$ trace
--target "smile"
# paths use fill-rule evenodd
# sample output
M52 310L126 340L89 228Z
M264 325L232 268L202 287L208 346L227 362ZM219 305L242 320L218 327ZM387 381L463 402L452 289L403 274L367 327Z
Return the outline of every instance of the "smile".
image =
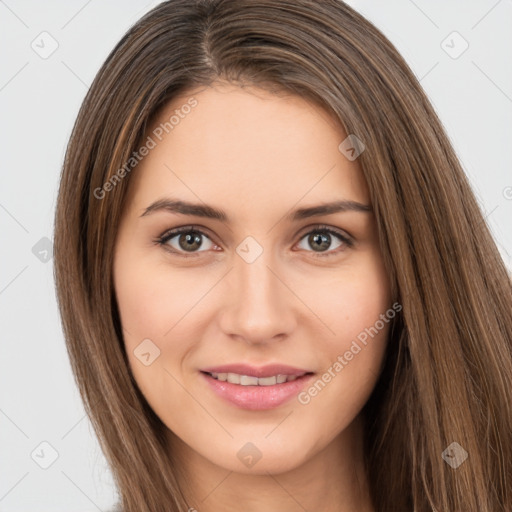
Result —
M293 375L288 375L281 373L264 375L259 377L231 372L211 372L201 371L200 374L211 391L218 397L232 406L243 409L255 411L262 411L277 408L289 402L301 392L308 383L314 378L314 374L310 372L297 372Z
M263 377L259 377L244 375L233 373L217 373L213 372L208 374L213 378L220 381L243 386L270 386L293 381L305 374L299 375L284 375L280 374L273 376Z

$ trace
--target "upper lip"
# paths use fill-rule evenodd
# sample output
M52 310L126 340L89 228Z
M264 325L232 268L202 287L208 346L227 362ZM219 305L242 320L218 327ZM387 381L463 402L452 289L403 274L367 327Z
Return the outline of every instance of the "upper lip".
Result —
M201 369L202 372L209 373L233 373L241 375L251 376L260 378L280 375L293 376L291 375L300 376L308 373L313 373L308 370L281 364L271 364L258 367L246 364L241 363L237 364L229 364L205 368Z

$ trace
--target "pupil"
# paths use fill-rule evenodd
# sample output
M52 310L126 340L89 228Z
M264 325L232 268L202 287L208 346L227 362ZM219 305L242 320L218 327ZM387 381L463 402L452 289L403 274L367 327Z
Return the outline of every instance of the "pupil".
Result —
M310 235L310 242L313 248L315 244L319 243L321 247L320 247L322 251L328 249L330 240L330 235L326 234L317 234L313 235Z
M180 247L186 250L194 249L198 249L201 245L201 238L199 234L193 234L187 233L187 234L180 236L179 239ZM183 242L183 237L185 238L185 242Z

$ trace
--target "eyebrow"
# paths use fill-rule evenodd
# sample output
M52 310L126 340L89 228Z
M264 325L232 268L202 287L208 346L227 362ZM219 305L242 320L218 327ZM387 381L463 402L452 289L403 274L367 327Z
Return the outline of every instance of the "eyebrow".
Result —
M156 212L163 211L185 215L189 215L203 217L218 220L224 222L229 222L229 218L225 211L205 204L185 202L180 200L166 199L161 199L154 202L144 210L141 217L149 215ZM342 212L350 211L361 212L372 212L372 206L350 200L340 200L309 207L300 208L286 215L285 218L291 221L296 221L311 217L326 215Z

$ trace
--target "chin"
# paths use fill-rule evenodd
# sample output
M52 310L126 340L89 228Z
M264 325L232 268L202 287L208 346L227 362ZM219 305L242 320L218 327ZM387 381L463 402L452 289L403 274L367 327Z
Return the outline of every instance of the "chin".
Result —
M216 444L215 451L207 450L197 451L215 465L234 472L242 474L261 475L285 473L298 467L306 461L308 457L304 442L297 439L292 440L288 437L287 442L281 438L277 437L273 440L265 439L266 432L264 436L248 438L243 440L239 437L229 441L226 445Z

